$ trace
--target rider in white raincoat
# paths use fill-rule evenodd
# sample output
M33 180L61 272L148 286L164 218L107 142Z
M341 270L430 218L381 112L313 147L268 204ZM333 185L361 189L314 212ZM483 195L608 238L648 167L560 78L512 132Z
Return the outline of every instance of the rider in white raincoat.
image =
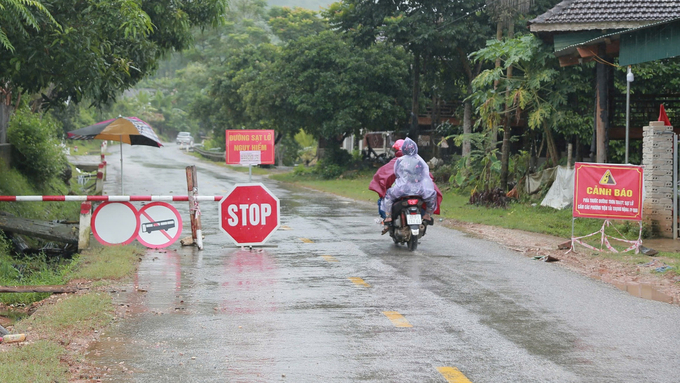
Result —
M390 223L393 203L400 198L408 196L419 196L426 202L426 210L423 220L429 220L432 213L437 207L436 190L433 182L429 175L429 167L425 161L418 155L418 148L416 143L409 138L406 138L401 148L403 156L398 158L394 166L394 171L396 179L393 185L386 193L384 199L384 210L387 217L384 221Z

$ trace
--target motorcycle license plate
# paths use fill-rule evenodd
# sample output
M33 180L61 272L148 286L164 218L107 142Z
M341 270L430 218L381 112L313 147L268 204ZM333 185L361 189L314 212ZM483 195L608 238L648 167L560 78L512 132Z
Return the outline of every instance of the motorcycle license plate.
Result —
M407 214L406 216L406 220L408 225L420 225L422 222L422 218L420 214Z

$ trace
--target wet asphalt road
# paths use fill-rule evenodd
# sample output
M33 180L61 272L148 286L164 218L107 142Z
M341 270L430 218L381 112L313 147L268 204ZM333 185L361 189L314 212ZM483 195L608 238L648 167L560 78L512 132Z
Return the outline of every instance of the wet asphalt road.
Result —
M281 227L266 244L273 246L251 251L236 248L218 228L217 203L201 203L205 250L176 245L162 250L147 250L133 284L146 292L134 292L133 285L115 296L119 304L129 305L134 314L108 332L88 352L87 359L109 370L103 381L130 382L448 382L680 382L680 307L640 299L605 284L571 272L555 264L534 261L502 247L438 226L430 228L415 253L394 245L388 237L380 235L374 206L284 185L254 176L253 182L263 182L281 201ZM125 146L125 191L134 195L186 195L185 166L195 164L197 168L200 195L223 195L236 183L248 182L248 175L195 159L181 152L172 143L160 149ZM116 148L112 147L106 192L117 194L120 179ZM188 213L188 203L173 203L185 218ZM185 221L183 238L191 230Z

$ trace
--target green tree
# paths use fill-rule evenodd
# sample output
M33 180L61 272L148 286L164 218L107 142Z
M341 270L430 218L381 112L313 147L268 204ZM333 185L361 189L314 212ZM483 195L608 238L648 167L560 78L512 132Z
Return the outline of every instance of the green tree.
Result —
M499 67L482 72L473 83L476 90L473 96L483 122L494 137L496 128L504 119L519 118L525 112L529 129L543 129L550 159L556 166L559 162L559 156L552 134L552 129L556 128L564 117L564 108L572 85L565 80L557 69L557 60L543 43L532 35L525 35L509 40L490 40L485 48L473 53L472 57L478 60L490 62L500 59L501 63ZM515 72L508 76L508 67L515 67Z
M4 96L0 103L0 116L8 116L21 94L38 95L32 102L34 111L52 106L61 107L66 100L76 103L87 100L96 105L102 105L113 100L124 90L131 87L156 69L158 60L171 51L185 49L191 41L191 28L208 26L218 23L225 9L224 0L143 0L91 0L75 3L52 0L43 2L58 25L47 23L48 17L43 14L35 15L41 30L7 30L7 38L15 48L13 54L3 54L4 46L0 47L0 91ZM6 126L0 117L0 132L5 132Z
M299 39L299 38L319 33L328 29L328 24L326 20L319 17L319 13L302 8L274 7L268 12L269 19L267 23L273 34L285 43Z
M359 134L361 129L387 130L393 128L396 120L403 118L406 110L407 90L405 81L408 71L404 54L400 49L384 44L379 44L363 49L354 46L335 31L327 31L293 41L283 48L279 57L262 71L255 81L248 83L243 91L248 105L248 113L252 116L259 116L282 127L293 134L300 128L319 139L326 139L332 145L336 146L349 134Z
M454 1L445 0L411 1L397 2L390 0L347 0L331 5L325 13L330 20L332 26L351 33L356 42L364 46L374 44L378 41L386 41L404 48L412 56L411 119L419 114L422 89L421 76L437 69L436 61L443 61L448 64L454 58L457 62L461 54L455 49L471 41L479 41L480 33L478 28L469 28L468 18L475 17L475 12L481 10L484 2L480 0ZM412 134L416 134L417 124L411 126ZM426 88L432 89L437 83L429 83ZM454 86L452 82L442 87Z
M8 33L12 35L16 33L28 35L27 27L36 31L40 31L39 21L36 13L45 17L48 22L57 25L57 23L48 10L44 7L40 1L32 0L0 0L0 45L10 52L14 52L14 46L10 40Z

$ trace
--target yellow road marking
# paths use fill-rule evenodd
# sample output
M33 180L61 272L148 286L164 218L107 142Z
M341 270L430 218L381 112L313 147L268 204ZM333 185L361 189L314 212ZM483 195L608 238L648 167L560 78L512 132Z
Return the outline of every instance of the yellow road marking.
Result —
M301 241L305 243L314 243L311 239L305 238L300 238Z
M399 312L393 311L386 311L382 313L393 323L395 327L413 327Z
M370 287L371 286L362 279L363 278L355 277L349 277L348 279L354 283L354 284L366 287Z
M325 259L326 261L331 262L339 262L335 257L328 255L322 255L321 257Z
M461 371L454 367L437 367L438 372L450 383L472 383Z
M288 226L284 225L285 226L280 226L280 229L283 230L292 230L292 228Z

